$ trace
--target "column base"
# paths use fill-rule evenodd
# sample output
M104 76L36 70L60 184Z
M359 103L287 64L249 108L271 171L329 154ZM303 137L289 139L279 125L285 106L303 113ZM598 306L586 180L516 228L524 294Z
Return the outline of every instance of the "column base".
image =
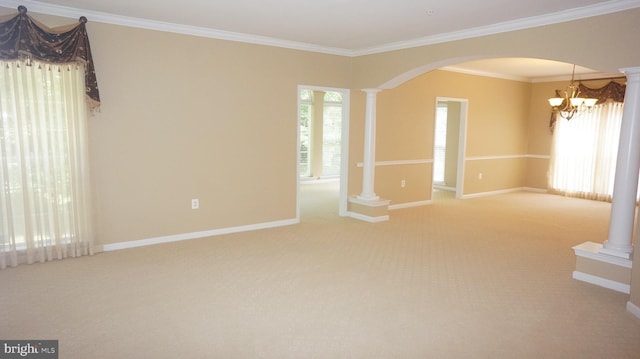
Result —
M368 199L368 200L357 197L350 197L348 200L348 209L352 218L374 223L374 222L389 221L388 208L390 200L379 199L373 200Z
M603 244L591 242L586 242L579 245L572 247L576 256L576 269L573 273L573 278L582 281L620 292L630 294L631 275L632 261L618 256L614 256L602 253Z
M600 248L599 253L618 257L626 259L631 259L632 255L632 253L614 249L607 248L606 245L607 242L605 240L605 244Z
M376 195L362 195L362 194L355 197L357 200L367 202L375 202L380 201L380 197Z

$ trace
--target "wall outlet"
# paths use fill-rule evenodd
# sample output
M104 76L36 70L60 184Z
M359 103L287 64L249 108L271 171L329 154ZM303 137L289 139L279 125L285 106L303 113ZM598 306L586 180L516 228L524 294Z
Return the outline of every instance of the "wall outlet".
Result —
M483 174L481 171L478 175L478 179L481 180L483 179Z
M400 184L401 188L407 187L406 186L406 180L402 179Z
M199 207L199 199L192 199L191 202L191 208L194 209L198 209Z

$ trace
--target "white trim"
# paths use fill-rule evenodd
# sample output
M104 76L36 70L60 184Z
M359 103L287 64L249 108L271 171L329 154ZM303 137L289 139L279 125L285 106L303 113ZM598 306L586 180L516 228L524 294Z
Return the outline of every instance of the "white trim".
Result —
M466 148L469 104L469 99L459 99L445 98L439 97L440 100L446 99L449 101L460 101L460 111L459 140L457 171L455 198L461 199L464 193L465 163Z
M524 187L518 187L516 188L515 188L499 190L484 192L475 193L471 194L467 194L462 196L463 199L468 199L482 197L497 195L511 193L520 191L524 191L527 189Z
M389 166L404 165L427 164L433 163L433 159L419 159L417 160L406 160L384 161L377 161L373 164L376 166ZM363 162L359 162L355 165L358 167L363 167Z
M376 223L380 222L387 221L389 220L389 216L387 215L375 217L368 216L353 212L349 212L349 216L355 219L356 219L372 223Z
M509 159L513 159L526 158L527 156L528 155L521 154L519 155L507 155L487 156L481 156L467 157L464 159L468 161L489 160L496 160Z
M275 38L207 28L132 17L82 9L28 0L0 0L0 6L12 7L16 8L20 5L26 6L29 12L33 12L64 17L77 19L82 16L86 17L89 21L158 31L188 35L207 38L270 46L329 54L344 56L354 56L351 50L286 40Z
M630 312L639 319L640 319L640 307L637 306L629 301L628 300L626 307L629 312Z
M436 189L448 191L455 192L456 190L456 188L454 187L450 187L443 185L434 183L433 186L434 189Z
M350 90L343 88L342 109L341 148L340 186L339 201L339 216L349 216L348 207L348 187L349 163L349 147L350 125Z
M423 206L432 204L434 202L431 200L425 200L423 201L409 202L392 205L389 205L388 208L390 210L394 210L407 208Z
M465 157L464 161L491 160L511 159L524 158L550 159L550 155L521 154L520 154L518 155L507 155L487 156L483 156ZM388 166L403 165L426 164L432 164L434 159L418 159L416 160L404 160L382 161L376 161L374 166ZM363 167L363 162L357 162L356 165L358 167ZM461 102L463 100L458 100ZM465 138L466 141L466 135Z
M201 238L233 233L250 231L278 227L291 225L300 223L298 219L288 219L290 220L285 220L248 225L210 230L206 231L186 233L152 238L107 244L103 246L103 251L111 251L152 245Z
M551 156L549 155L540 155L532 154L528 154L523 157L527 158L542 159L551 159Z
M589 274L577 271L574 271L572 275L573 279L585 282L616 291L628 294L630 293L630 285L603 278Z
M435 99L434 109L435 108L434 116L437 117L438 102L455 102L460 104L459 126L458 137L458 156L456 166L456 175L455 198L460 200L463 196L464 190L465 160L467 132L468 113L469 101L470 100L462 98L443 97L437 96ZM433 142L434 146L433 151L435 154L435 121L434 124L434 135Z
M339 179L340 183L339 188L339 195L338 212L339 216L348 217L348 183L349 165L348 161L349 155L349 140L350 118L350 90L345 88L339 88L303 85L298 85L297 95L296 134L297 132L296 159L296 174L297 178L296 199L296 218L300 220L300 183L308 180L299 177L300 170L299 166L300 162L300 156L299 152L300 146L300 108L301 104L300 95L301 90L306 89L314 91L339 92L342 94L342 106L341 151L341 155L340 174Z
M348 199L349 202L370 207L380 207L390 205L388 204L392 201L388 200L374 200L374 201L358 198L357 196L353 196Z
M65 6L56 5L30 0L0 0L0 6L17 8L19 5L23 5L33 12L77 19L81 16L85 16L91 21L195 36L300 50L352 57L367 55L423 46L513 31L543 26L613 13L640 7L640 0L630 0L610 1L538 16L520 19L447 33L360 49L349 49L323 46L262 36L178 24L112 14Z
M531 187L520 187L511 189L494 191L490 192L485 192L466 195L463 196L463 199L468 199L509 193L522 191L540 193L547 193L548 191L544 189L535 188ZM391 210L428 205L433 204L433 200L427 200L421 201L411 202L389 205L388 209ZM435 189L439 186L434 186Z
M570 21L622 11L640 7L640 0L622 0L620 1L611 1L568 10L500 23L453 32L393 43L354 51L351 56L361 56L429 45L454 41L502 33L543 26Z
M523 191L539 193L548 193L548 191L549 190L545 189L530 187L521 187L521 188Z
M584 257L585 258L614 265L627 268L632 268L632 261L628 259L611 255L599 253L603 246L603 245L599 243L591 242L585 242L583 243L572 247L576 256Z

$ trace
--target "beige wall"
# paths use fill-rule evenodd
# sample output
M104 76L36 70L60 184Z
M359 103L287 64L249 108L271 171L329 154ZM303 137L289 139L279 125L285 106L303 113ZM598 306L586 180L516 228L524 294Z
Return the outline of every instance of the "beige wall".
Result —
M297 85L302 84L348 88L349 60L342 57L100 24L91 22L89 28L103 103L101 113L91 120L91 138L98 225L100 241L109 243L291 219L296 215L296 197ZM190 210L190 198L200 198L200 210Z
M468 100L466 155L467 159L464 171L464 194L516 188L525 186L526 159L528 138L527 130L529 115L530 83L500 79L437 70L423 74L392 89L380 92L377 97L377 107L376 160L397 162L433 159L433 144L436 98L443 97ZM432 162L417 164L376 167L375 193L398 204L430 200L432 181L431 173ZM406 187L402 188L399 182L406 179ZM352 153L352 157L362 156L361 152ZM478 157L490 157L490 160L477 160ZM483 172L483 179L478 179L478 172ZM519 157L514 162L512 156ZM358 192L361 187L355 187ZM355 160L362 161L362 157Z
M468 59L511 56L544 58L574 63L605 72L616 72L619 68L640 65L640 47L636 46L640 25L640 8L571 22L351 58L211 39L89 22L89 31L103 104L101 112L90 120L91 159L98 238L104 244L289 219L295 217L296 149L296 91L298 85L352 88L349 171L349 194L360 193L362 170L355 165L362 160L365 98L361 88L382 87L389 90L379 93L377 161L432 159L435 96L469 98L469 112L467 157L524 155L548 155L549 142L547 110L534 110L549 95L547 85L535 85L431 70ZM466 161L465 194L515 186L544 187L541 172L546 167L545 158L507 158ZM404 165L376 169L376 192L399 203L430 199L431 166ZM29 13L49 26L67 24L73 20ZM201 210L190 210L190 198L200 198ZM0 14L14 14L16 9L0 8ZM407 180L407 188L400 189L399 180ZM483 171L483 183L477 179L477 171Z
M356 57L354 61L352 75L354 88L367 88L378 87L391 88L419 74L448 65L472 59L499 57L529 57L555 60L582 65L603 72L616 72L623 67L637 66L640 61L640 47L635 46L640 28L640 8L627 11L534 28L429 45L407 49Z
M101 111L90 120L90 142L96 225L99 242L106 244L292 219L296 217L297 86L301 84L349 88L351 59L345 57L233 42L92 22L90 18L87 27L91 41L102 103ZM77 20L30 14L50 26L70 23ZM191 210L191 198L200 198L200 210ZM3 9L5 13L15 13L15 9Z

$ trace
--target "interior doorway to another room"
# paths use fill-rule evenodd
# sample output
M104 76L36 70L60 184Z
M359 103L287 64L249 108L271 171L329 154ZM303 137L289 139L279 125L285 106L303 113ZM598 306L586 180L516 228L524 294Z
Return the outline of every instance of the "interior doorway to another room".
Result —
M342 216L347 216L347 189L346 182L348 165L348 136L349 92L345 89L326 88L309 86L299 86L298 91L298 216L300 219L300 205L304 195L310 193L317 195L318 190L331 191L326 194L325 198L337 198L335 205L331 204L331 210ZM308 186L317 186L310 191ZM316 213L310 210L310 214Z
M449 198L462 198L463 192L464 164L464 159L466 136L466 124L468 101L464 99L436 98L436 107L434 135L433 186L432 199Z

